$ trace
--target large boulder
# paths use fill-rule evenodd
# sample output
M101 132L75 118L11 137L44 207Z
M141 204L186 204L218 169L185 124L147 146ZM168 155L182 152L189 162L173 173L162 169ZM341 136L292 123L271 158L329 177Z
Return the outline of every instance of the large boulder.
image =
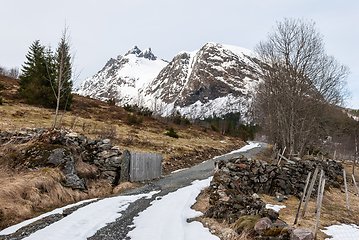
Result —
M302 229L297 229L293 230L290 236L290 239L293 240L313 240L314 238L313 232L311 230L304 228L300 228Z
M258 232L262 232L268 229L269 229L272 224L272 221L267 217L263 217L265 218L262 218L256 223L254 227L254 231Z
M48 163L52 164L56 167L60 167L58 168L64 173L66 180L65 186L70 187L73 189L87 190L84 180L77 175L77 172L75 168L75 163L74 158L71 152L64 148L58 148L53 150L48 158Z

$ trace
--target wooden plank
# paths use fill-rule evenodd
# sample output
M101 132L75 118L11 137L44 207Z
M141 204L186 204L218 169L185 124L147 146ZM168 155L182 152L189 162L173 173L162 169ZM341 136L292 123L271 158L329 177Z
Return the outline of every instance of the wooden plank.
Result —
M300 204L299 204L295 219L293 226L294 225L298 222L297 221L299 216L300 209L304 199L306 192L309 182L311 174L311 172L309 172L306 180L306 184L301 198Z
M277 166L279 166L282 158L285 157L282 155L284 155L286 148L287 147L285 147L281 155L279 150L278 152L278 156L280 156L280 159L278 161Z
M350 214L350 208L349 203L348 192L347 188L346 173L344 167L343 170L343 175L345 187L346 198L347 206L348 213Z
M317 197L318 199L317 204L318 202L317 208L317 212L315 228L314 239L318 238L317 237L317 234L318 230L319 222L321 211L322 200L323 198L325 183L325 179L323 179L322 183L318 187L319 190L320 188L320 193Z
M306 210L309 202L310 200L311 195L316 179L319 169L317 167L314 172L312 180L310 186L309 190L305 199L305 204L303 209L302 216L301 215L302 219L305 215Z
M131 153L131 163L130 174L131 182L149 180L160 177L162 174L162 154L142 153Z

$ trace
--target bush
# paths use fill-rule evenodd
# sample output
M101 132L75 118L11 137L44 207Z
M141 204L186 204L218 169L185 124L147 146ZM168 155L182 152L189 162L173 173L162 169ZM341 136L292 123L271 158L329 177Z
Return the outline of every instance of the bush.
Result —
M178 110L177 112L172 114L170 118L173 123L179 125L189 125L191 124L190 120L184 117L183 118Z
M143 116L138 117L136 114L128 114L127 117L127 122L131 123L140 124L143 122Z
M122 107L127 111L129 112L133 112L137 114L138 115L147 116L151 116L153 112L149 109L145 107L140 107L136 104L133 105L127 104Z
M178 134L175 132L173 127L172 127L168 130L170 131L166 133L166 135L174 138L179 138Z
M0 98L0 105L4 104L3 103L3 100L1 96Z
M6 89L5 88L4 84L0 84L0 90Z

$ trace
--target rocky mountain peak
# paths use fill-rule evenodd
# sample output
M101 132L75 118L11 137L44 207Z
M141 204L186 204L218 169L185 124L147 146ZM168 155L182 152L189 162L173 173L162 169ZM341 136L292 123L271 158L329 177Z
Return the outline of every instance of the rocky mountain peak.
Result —
M138 57L144 58L149 60L153 60L153 61L157 59L157 58L152 52L151 48L146 49L143 51L141 51L136 45L132 47L124 56L128 56L128 55L132 54Z
M128 51L127 52L124 56L127 56L131 54L137 55L136 56L142 52L136 45L134 46Z

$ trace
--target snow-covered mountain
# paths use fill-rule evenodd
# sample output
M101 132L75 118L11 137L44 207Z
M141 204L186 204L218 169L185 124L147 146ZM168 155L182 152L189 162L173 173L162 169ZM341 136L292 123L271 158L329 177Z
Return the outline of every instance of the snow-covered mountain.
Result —
M115 96L118 105L131 104L135 103L149 108L166 117L177 111L189 118L203 118L224 115L231 112L240 112L243 120L245 119L249 104L251 103L255 87L259 81L256 77L256 69L253 63L254 52L243 48L215 43L207 43L201 49L191 52L182 52L176 55L169 63L162 60L158 60L149 49L142 51L135 46L124 55L108 61L104 68L92 77L87 79L74 91L79 94L102 100L106 100Z
M252 57L255 56L254 52L243 48L215 43L207 43L199 50L192 52L182 52L175 56L172 60L159 74L155 79L144 88L140 90L142 95L145 96L147 106L151 106L148 102L156 103L156 108L161 114L165 116L177 111L183 115L190 118L201 118L217 116L222 116L231 112L241 112L242 117L245 118L250 102L251 104L254 89L258 82L255 76L256 70L254 66Z
M152 53L151 48L141 51L137 46L133 46L124 56L119 55L115 58L111 58L99 72L93 76L84 80L74 91L75 93L104 101L115 97L117 105L132 104L137 103L139 97L138 90L157 76L161 69L165 67L168 62L159 59Z

